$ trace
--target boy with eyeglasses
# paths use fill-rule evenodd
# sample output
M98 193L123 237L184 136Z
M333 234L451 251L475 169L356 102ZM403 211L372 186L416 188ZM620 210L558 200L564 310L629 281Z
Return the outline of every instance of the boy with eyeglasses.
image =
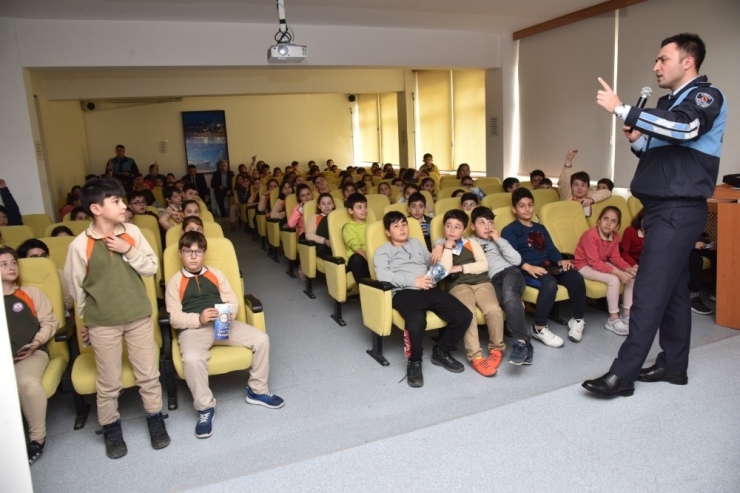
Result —
M199 438L211 437L216 401L208 383L208 369L207 364L210 348L214 345L224 345L247 348L254 352L246 392L246 402L274 409L284 406L283 399L269 392L267 384L269 369L269 339L266 333L247 324L233 319L239 308L238 300L226 277L221 271L204 265L207 241L201 233L190 231L182 235L178 244L179 253L183 268L169 280L165 293L166 308L170 315L171 326L177 330L185 379L194 399L194 406L199 415L194 434ZM228 339L215 339L214 323L220 314L214 305L225 303L231 305L230 325Z

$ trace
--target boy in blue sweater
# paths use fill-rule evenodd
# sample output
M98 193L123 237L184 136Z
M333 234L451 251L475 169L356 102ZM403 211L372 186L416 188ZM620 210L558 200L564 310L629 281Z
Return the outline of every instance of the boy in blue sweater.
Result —
M529 285L539 289L536 305L535 322L531 330L532 337L539 340L549 347L562 347L563 339L552 333L547 326L548 315L554 304L559 283L568 290L573 316L568 323L569 330L568 337L574 342L580 342L585 325L584 318L586 300L585 281L577 270L573 269L570 261L564 259L554 244L546 228L532 221L534 213L534 201L531 191L525 188L518 188L512 194L512 210L518 219L503 229L502 236L521 254L521 266L525 281Z

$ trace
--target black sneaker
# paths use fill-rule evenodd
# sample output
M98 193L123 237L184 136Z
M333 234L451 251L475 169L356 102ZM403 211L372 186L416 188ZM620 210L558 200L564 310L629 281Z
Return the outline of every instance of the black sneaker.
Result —
M127 447L123 438L120 419L112 423L103 426L103 430L97 430L95 434L100 434L104 435L107 456L112 459L116 459L125 456L127 453Z
M526 365L530 365L532 364L533 356L533 347L531 343L532 342L528 340L526 343L527 354L523 364Z
M411 361L409 360L407 364L407 382L410 387L423 387L422 361Z
M29 461L29 465L33 464L41 455L43 451L44 444L40 444L36 441L32 441L27 445L27 450Z
M433 365L442 366L450 372L459 373L464 371L464 365L458 361L451 356L450 352L443 351L439 349L436 344L433 348L432 361Z
M147 415L147 421L150 437L152 447L157 450L167 447L171 441L166 429L164 422L164 419L168 418L168 415L161 412Z
M713 314L713 310L707 306L705 304L702 299L698 296L691 299L691 311L698 314L705 315Z
M512 345L512 350L509 357L508 362L514 365L520 365L524 364L528 354L526 343L518 340Z

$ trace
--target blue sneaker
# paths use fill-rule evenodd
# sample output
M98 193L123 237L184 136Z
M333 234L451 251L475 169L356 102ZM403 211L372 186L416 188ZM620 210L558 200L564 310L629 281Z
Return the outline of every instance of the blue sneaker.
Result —
M199 411L198 421L195 430L195 434L197 438L209 438L212 434L212 424L215 417L215 408L210 408L203 411Z
M528 350L525 342L517 340L513 345L508 361L511 364L516 365L520 365L524 364L528 354Z
M283 407L284 403L284 400L278 396L268 392L264 394L257 394L252 391L251 388L247 387L246 403L260 405L272 409L277 409Z
M527 354L523 364L526 365L530 365L532 364L533 356L533 347L530 340L529 339L526 343Z

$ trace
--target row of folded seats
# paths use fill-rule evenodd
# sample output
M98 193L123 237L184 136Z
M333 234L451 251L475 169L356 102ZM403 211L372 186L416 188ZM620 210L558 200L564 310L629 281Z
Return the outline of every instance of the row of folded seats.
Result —
M27 239L38 238L49 247L49 258L20 258L19 263L21 286L36 286L50 299L55 317L59 323L55 336L46 343L50 359L41 381L48 399L53 396L61 384L64 391L72 393L76 412L75 430L85 426L90 407L85 397L96 393L97 373L93 347L84 343L80 329L83 325L75 306L66 306L62 278L69 247L75 237L86 230L90 223L86 221L73 221L54 223L45 214L23 215L24 225L0 227L2 245L15 248ZM154 276L142 277L152 307L155 342L159 350L157 355L158 365L166 383L168 398L168 408L172 410L178 407L176 379L184 379L182 360L175 331L169 325L169 319L164 307L164 288L167 280L182 268L177 244L183 229L178 225L168 230L163 250L157 219L151 216L134 216L133 223L139 227L145 239L152 247L158 259L158 270ZM204 235L208 242L204 263L223 271L239 300L239 308L234 318L264 331L266 327L261 301L251 295L245 293L234 245L225 238L221 226L216 222L204 220ZM252 351L244 347L213 346L208 363L209 376L251 368ZM124 342L122 365L122 388L134 387L135 379ZM72 230L73 236L48 236L56 226L64 226Z
M347 248L343 240L342 227L352 220L343 204L345 198L332 192L336 208L327 217L330 248L299 237L295 229L281 224L281 220L270 220L254 208L243 207L243 220L255 229L256 237L267 243L268 255L277 262L280 246L290 265L287 272L292 277L297 264L305 278L305 294L314 300L313 283L319 273L325 275L328 294L334 302L334 309L330 316L341 326L347 325L342 316L342 307L349 297L359 295L364 325L373 332L373 348L367 352L382 364L388 364L382 354L382 337L389 335L393 326L403 327L404 323L399 313L391 308L391 288L376 281L372 257L377 249L388 240L381 220L388 211L399 211L409 216L406 203L391 204L387 195L370 193L366 195L368 206L366 242L370 279L356 280L347 267ZM591 215L586 217L582 206L578 202L560 200L556 189L532 190L535 203L535 220L547 228L556 247L563 253L573 254L580 237L586 230L595 226L602 210L609 205L620 209L622 216L619 232L620 237L643 205L632 195L626 200L616 194L606 200L592 205ZM495 225L498 232L515 219L512 209L511 193L496 192L485 196L479 205L491 208L495 216ZM460 198L438 196L436 202L427 198L428 211L434 214L429 227L432 244L444 235L443 220L446 211L460 208ZM598 300L606 297L606 284L585 279L587 299ZM304 225L317 211L317 193L313 191L314 199L304 204L303 213ZM425 243L421 226L418 221L409 220L410 235ZM434 314L428 313L427 331L441 328L446 324ZM539 290L528 285L521 300L535 304ZM559 285L555 302L568 301L568 291ZM287 197L285 211L292 211L298 200L294 194ZM559 323L567 325L559 315L557 304L550 318ZM486 324L483 315L478 309L477 320L479 325ZM273 190L270 199L272 205L277 198L277 190ZM469 225L464 236L472 235ZM452 185L440 190L454 190Z

